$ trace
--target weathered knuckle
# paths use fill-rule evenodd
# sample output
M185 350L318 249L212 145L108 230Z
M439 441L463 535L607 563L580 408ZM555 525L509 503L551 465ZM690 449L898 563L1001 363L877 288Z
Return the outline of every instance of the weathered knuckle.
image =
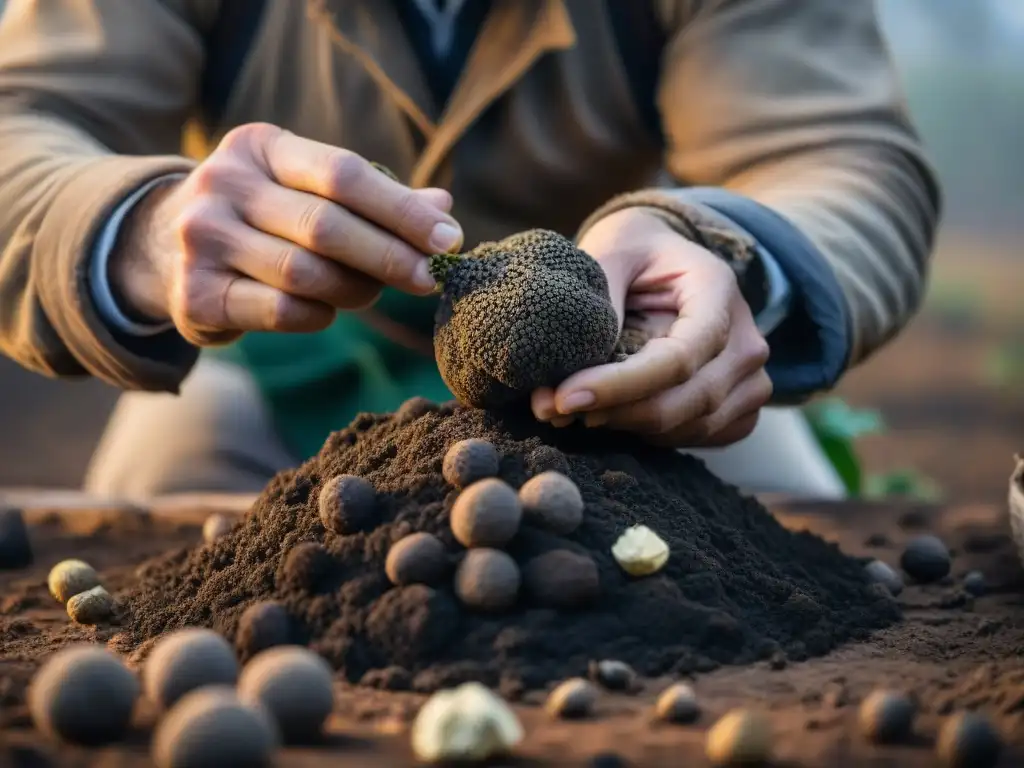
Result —
M423 204L412 191L402 194L396 205L395 213L398 231L405 233L418 235L422 234L427 225Z
M286 294L282 294L277 295L274 301L268 303L267 310L267 314L265 318L265 326L267 330L283 330L287 328L294 312L295 301Z
M290 247L284 247L278 254L275 261L275 268L282 290L294 292L309 289L311 281L303 259L303 254L301 250Z
M219 227L216 216L209 205L200 203L190 206L181 212L176 222L176 227L180 238L186 250L194 253L195 249L201 246L218 233Z
M704 404L704 414L712 414L718 412L724 405L730 393L730 388L721 383L716 384L708 387L705 393Z
M201 276L187 272L182 277L181 289L178 294L178 314L188 325L207 327L214 327L219 325L222 319L219 308L222 303L210 295L210 291L208 286Z
M281 132L280 128L271 124L262 122L255 122L238 126L228 131L218 144L218 150L222 151L235 152L240 150L251 151L253 147L263 145L275 139Z
M327 187L331 194L336 200L361 181L366 173L368 163L359 155L346 149L338 149L332 153L326 164L327 182Z
M390 238L381 255L381 273L383 281L390 285L405 285L411 281L415 267L414 261L410 258L405 246L398 240L394 238Z
M304 235L310 249L314 251L321 252L329 248L337 248L344 236L344 232L338 224L338 219L331 215L330 202L319 200L309 204L301 214L299 222L300 230Z
M211 194L222 190L231 185L232 180L237 174L237 169L230 163L211 158L197 167L191 174L191 186L194 192L201 194Z

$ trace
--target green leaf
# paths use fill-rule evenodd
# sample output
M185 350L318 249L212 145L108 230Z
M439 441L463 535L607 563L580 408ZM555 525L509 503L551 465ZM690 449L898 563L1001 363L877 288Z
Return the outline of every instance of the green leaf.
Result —
M852 496L859 496L861 492L862 480L862 472L859 459L854 448L852 441L844 438L839 438L826 434L815 434L820 446L844 483L848 493Z
M869 476L865 484L865 497L874 499L899 498L926 501L939 501L942 497L942 491L935 481L923 474L911 469L899 469L890 472Z
M805 406L805 411L812 428L816 433L827 435L839 439L853 440L863 435L884 432L885 424L880 412L875 410L853 408L840 398L832 397Z

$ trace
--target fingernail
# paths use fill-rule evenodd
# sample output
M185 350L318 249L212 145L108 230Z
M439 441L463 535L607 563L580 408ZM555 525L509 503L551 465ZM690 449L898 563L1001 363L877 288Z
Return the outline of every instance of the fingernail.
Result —
M423 257L417 264L413 276L413 281L416 286L426 292L432 291L436 286L435 278L431 275L428 260Z
M570 394L561 399L558 409L562 414L571 413L590 406L596 401L595 395L589 391L579 391Z
M432 230L429 242L432 250L439 253L448 253L454 251L461 245L463 237L461 230L457 227L443 222L436 225Z

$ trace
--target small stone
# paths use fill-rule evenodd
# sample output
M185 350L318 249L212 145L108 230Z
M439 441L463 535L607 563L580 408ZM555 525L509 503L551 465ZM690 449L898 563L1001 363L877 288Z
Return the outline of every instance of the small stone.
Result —
M568 609L581 607L591 604L600 593L600 580L597 565L591 557L566 550L551 550L528 561L523 568L523 584L526 591L534 601L543 606Z
M204 542L209 544L231 533L235 523L233 519L221 513L215 513L208 516L204 522L202 530L202 534Z
M69 617L77 623L85 625L95 625L108 619L113 615L115 604L113 598L103 586L97 586L73 596L67 601L66 608Z
M985 715L974 712L961 712L947 719L940 729L936 743L936 751L943 768L994 768L998 762L1003 748L1001 736Z
M507 703L483 685L470 681L451 690L443 690L433 695L420 709L412 726L411 741L414 754L423 762L481 762L493 757L507 753L523 739L524 731L517 717Z
M27 693L27 702L35 727L51 738L89 746L108 744L120 739L128 730L139 693L139 685L134 674L112 653L93 645L73 645L51 656L34 676Z
M148 698L161 709L168 709L186 694L200 687L221 685L234 686L238 676L238 663L231 647L223 637L211 630L198 628L188 628L175 631L160 639L154 646L143 668L142 677L143 687Z
M390 581L397 586L404 586L416 583L430 585L434 585L442 580L449 570L449 560L444 544L434 535L422 531L403 537L391 547L386 558L385 571Z
M603 660L590 663L590 677L604 687L613 691L627 691L634 690L638 683L638 677L634 669L626 663L615 660Z
M434 403L426 398L419 396L415 396L402 403L395 413L395 419L400 424L406 424L438 410L438 406Z
M442 465L442 474L447 483L461 489L486 478L494 477L499 473L500 457L493 444L484 440L471 438L457 442L446 452Z
M918 582L927 583L938 581L949 573L951 565L951 559L949 551L943 542L937 537L933 535L922 535L914 538L907 545L901 557L900 565L903 570Z
M488 478L477 482L462 491L453 505L450 516L450 525L455 538L466 548L486 547L499 548L507 544L518 532L522 516L522 510L517 493L508 485L497 478Z
M329 664L319 655L303 647L285 646L264 651L253 658L243 669L238 681L238 695L244 703L261 706L276 722L279 732L285 741L290 743L307 742L320 736L324 725L333 708L333 672Z
M549 695L546 701L545 708L550 715L566 719L584 718L592 713L597 701L598 692L593 684L582 678L571 678L558 685Z
M980 571L975 570L969 572L964 576L963 583L963 588L969 593L975 596L982 596L987 590L987 586L984 574Z
M330 574L332 567L332 558L325 548L319 543L306 541L294 545L286 556L282 568L284 581L290 586L309 591L315 591L322 581Z
M0 508L0 570L13 570L27 567L33 563L33 552L26 524L21 510L16 508Z
M548 471L532 477L519 489L519 498L527 521L561 535L566 535L576 530L583 520L584 503L580 491L574 482L563 474L553 471Z
M260 707L247 706L240 701L234 690L218 685L193 691L181 699L158 724L153 737L152 757L157 768L212 768L216 766L249 766L253 768L269 768L280 739L272 718Z
M868 740L880 744L890 744L904 741L911 735L916 709L910 697L898 691L876 690L866 697L860 706L858 715L861 731Z
M521 579L519 569L514 560L507 554L499 550L482 548L469 551L462 561L455 575L455 591L460 600L469 607L487 611L499 612L512 607L517 599Z
M866 575L871 582L880 584L886 588L893 597L898 596L903 590L904 586L903 581L897 571L881 560L876 559L868 563L864 569Z
M272 647L286 645L291 642L292 628L291 618L283 605L275 601L261 601L248 606L240 617L236 637L236 644L242 657L249 658Z
M695 691L690 685L683 683L677 683L670 686L658 696L655 706L655 713L658 718L664 721L673 723L686 724L692 723L699 719L701 710Z
M767 717L761 713L745 709L736 709L729 712L716 722L707 733L705 745L706 756L714 766L735 766L764 764L770 761L773 750L773 738L771 724Z
M339 475L326 482L319 493L318 504L321 522L327 530L340 535L348 535L374 528L377 522L376 507L376 491L372 484L360 477L353 475Z
M100 580L96 571L89 565L81 560L69 559L59 563L50 570L48 578L48 586L50 594L61 603L66 603L72 597L100 585Z

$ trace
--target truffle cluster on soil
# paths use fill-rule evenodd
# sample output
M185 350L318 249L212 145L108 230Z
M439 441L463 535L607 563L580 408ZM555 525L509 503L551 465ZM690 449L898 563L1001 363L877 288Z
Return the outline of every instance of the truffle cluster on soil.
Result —
M127 609L122 640L125 651L167 631L186 626L210 626L246 649L239 618L251 605L272 599L288 612L292 642L308 644L352 681L386 688L428 691L474 679L497 687L509 697L573 675L585 675L590 661L620 659L645 675L707 671L722 663L747 663L783 652L794 659L823 654L841 642L860 638L899 619L899 609L886 590L868 583L862 564L812 534L786 531L759 503L718 480L697 459L626 443L623 437L582 429L553 430L515 417L449 404L437 407L420 402L393 415L364 415L328 440L319 454L297 470L282 473L271 483L245 519L228 534L198 548L170 553L140 567L138 583L119 597ZM527 514L513 539L503 546L525 577L514 603L497 611L470 607L458 598L456 573L467 552L452 530L450 513L462 490L445 480L444 459L451 446L468 438L489 441L500 455L497 477L518 491L529 478L554 470L576 484L585 503L581 523L566 534L543 529ZM448 568L425 568L431 583L396 586L388 578L387 557L393 545L413 533L433 534L444 546ZM629 576L615 562L610 549L627 527L647 525L668 544L671 554L663 569L642 579ZM337 485L339 475L366 479L376 492L373 519L354 526L325 526L320 490ZM550 595L568 580L560 566L583 560L597 564L598 594L570 609ZM549 567L537 568L537 558L546 555Z

